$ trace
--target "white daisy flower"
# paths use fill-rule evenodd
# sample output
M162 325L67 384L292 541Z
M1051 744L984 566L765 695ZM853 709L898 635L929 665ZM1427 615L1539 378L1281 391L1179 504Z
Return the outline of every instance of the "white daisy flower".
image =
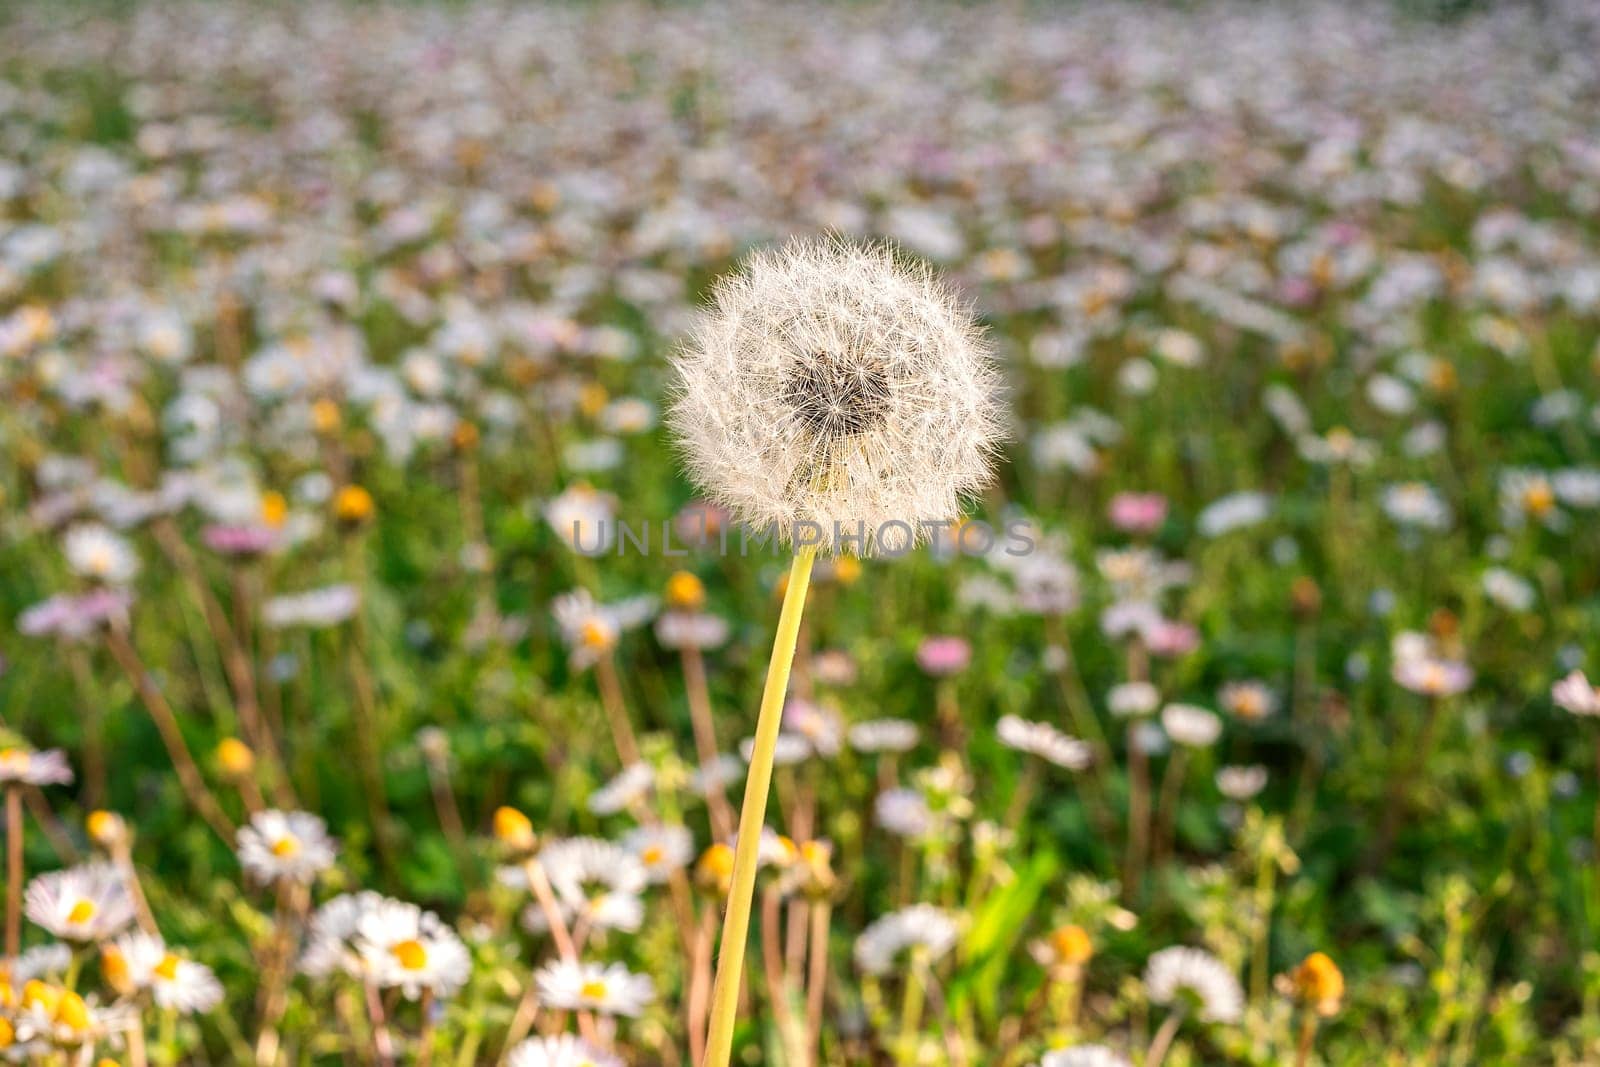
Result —
M541 1001L548 1007L559 1010L593 1011L611 1015L638 1016L655 998L654 984L649 977L631 973L622 964L604 964L576 961L554 961L541 968L534 977Z
M863 753L883 752L902 753L910 750L918 744L920 731L915 723L902 719L884 718L859 722L849 728L847 736L850 746Z
M1209 710L1190 704L1174 703L1166 706L1161 713L1162 724L1168 736L1177 744L1197 748L1210 746L1219 738L1222 728L1221 718Z
M1160 702L1160 693L1152 683L1139 681L1122 683L1115 686L1108 692L1107 705L1112 714L1121 717L1130 717L1148 715L1156 710Z
M1218 701L1225 710L1239 718L1252 721L1266 718L1274 713L1278 706L1278 697L1265 683L1251 680L1227 683L1218 692Z
M108 949L105 962L107 971L121 970L117 978L138 990L149 990L158 1007L174 1009L182 1014L205 1013L223 1000L222 986L210 968L169 950L160 937L136 932L121 936Z
M251 876L261 883L274 883L284 880L308 883L334 864L336 845L327 833L325 821L308 812L270 809L252 814L249 824L238 830L237 852L240 863Z
M367 910L359 918L356 943L367 970L380 987L399 987L406 998L415 1000L425 989L438 997L450 997L470 978L471 959L461 939L433 913L410 903L385 899Z
M1220 768L1217 772L1215 778L1218 789L1225 797L1237 801L1249 800L1260 793L1267 783L1268 773L1265 767L1258 765L1228 766Z
M1600 689L1592 685L1581 670L1574 670L1564 678L1553 685L1551 691L1551 697L1556 705L1575 715L1590 717L1600 716Z
M12 963L10 970L10 980L13 987L19 987L36 978L57 978L65 974L72 962L73 950L69 945L59 942L52 942L47 944L36 946L25 951Z
M108 585L127 585L139 571L139 561L129 542L108 528L97 523L86 523L71 528L65 535L63 547L69 566L75 574L98 583Z
M578 589L554 598L551 609L563 642L569 650L569 662L574 670L582 670L592 666L615 646L622 632L639 627L655 613L656 603L652 597L637 597L611 604L599 604L587 590Z
M64 940L86 942L101 941L121 931L136 918L131 894L120 871L108 864L95 863L40 875L28 884L25 896L25 911L28 919Z
M635 856L643 867L650 884L661 884L669 880L673 872L684 868L693 860L695 853L693 835L687 828L680 825L661 825L636 828L624 836L621 846Z
M923 836L931 830L933 823L933 815L925 797L917 790L909 788L896 788L883 791L876 797L874 808L876 821L884 830L902 837L915 838Z
M545 846L539 858L562 905L576 917L585 919L595 928L635 931L643 921L644 907L639 895L650 882L646 866L628 850L599 838L581 837L558 840Z
M743 779L746 768L741 760L729 753L720 753L714 757L712 761L696 769L690 776L690 788L697 794L703 794L709 791L724 788Z
M647 796L655 781L655 770L646 763L635 763L627 767L589 797L587 803L588 810L595 815L609 815L623 811Z
M1045 723L1028 721L1014 715L1005 715L997 725L997 734L1002 743L1014 749L1040 757L1053 764L1072 770L1080 770L1088 766L1092 758L1093 751L1091 746Z
M616 535L616 497L580 483L572 486L547 502L544 508L544 517L556 534L571 547L586 554L599 554L610 548Z
M62 750L58 749L35 751L18 747L0 749L0 783L19 783L33 785L70 784L73 780L73 773Z
M802 763L815 752L810 740L800 733L783 732L778 735L773 754L774 766L788 766ZM740 752L744 762L749 763L754 750L754 737L742 740L740 744Z
M576 1036L569 1034L533 1038L520 1043L510 1051L506 1067L625 1067L623 1059L595 1048Z
M881 976L891 972L896 956L908 949L922 951L929 961L939 959L952 949L959 933L957 923L950 913L932 905L918 904L893 912L871 923L857 939L853 950L856 965L869 974Z
M1183 946L1176 946L1158 951L1148 960L1144 978L1147 995L1152 1003L1171 1006L1181 998L1190 1002L1200 1019L1207 1022L1234 1023L1241 1019L1244 1003L1243 990L1234 974L1216 957L1202 950Z
M1452 512L1448 502L1432 487L1422 482L1411 482L1388 486L1383 492L1382 507L1392 521L1401 526L1437 530L1448 528L1452 520Z
M724 618L707 612L671 611L662 614L656 621L655 632L658 642L665 648L674 650L689 649L709 650L720 647L727 642L731 634L731 626Z
M381 894L371 891L336 895L321 905L311 917L306 945L299 964L301 972L314 977L322 977L337 971L356 976L365 974L365 963L356 944L356 938L362 917L375 909L386 899Z
M1040 1062L1039 1067L1131 1067L1131 1062L1126 1057L1103 1045L1081 1045L1072 1048L1056 1050L1045 1053Z

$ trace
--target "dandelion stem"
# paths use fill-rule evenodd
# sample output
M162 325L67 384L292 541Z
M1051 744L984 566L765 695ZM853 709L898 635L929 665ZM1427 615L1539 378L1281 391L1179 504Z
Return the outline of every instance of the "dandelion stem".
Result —
M1174 1010L1167 1017L1153 1038L1144 1060L1145 1067L1161 1067L1180 1028L1184 1015L1183 1010Z
M729 900L724 923L721 953L716 974L706 1052L700 1067L726 1067L730 1062L762 827L764 821L782 709L814 558L814 548L802 545L792 563L763 692L740 817Z
M917 1039L920 1032L925 994L925 963L921 957L922 949L916 949L908 966L901 1013L901 1028L894 1057L897 1063L916 1063Z

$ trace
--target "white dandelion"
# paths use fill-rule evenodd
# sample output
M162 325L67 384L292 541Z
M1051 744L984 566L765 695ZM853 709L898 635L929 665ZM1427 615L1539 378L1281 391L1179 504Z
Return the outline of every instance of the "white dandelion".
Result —
M1147 995L1152 1003L1167 1006L1186 1002L1203 1022L1234 1023L1240 1019L1243 1009L1243 991L1234 973L1213 955L1202 950L1183 946L1174 946L1157 952L1148 960L1144 978Z
M719 282L689 344L676 356L677 388L670 415L692 478L745 525L795 539L797 524L812 523L822 549L840 548L846 536L859 551L903 551L926 536L922 523L954 519L963 499L986 485L1001 428L992 355L967 311L929 272L886 245L865 246L834 239L792 241L780 251L757 252L740 271Z
M930 962L941 958L953 948L960 930L953 916L943 909L928 904L917 904L891 913L871 923L858 938L854 947L854 961L864 972L880 976L889 973L899 954L910 949L919 952Z

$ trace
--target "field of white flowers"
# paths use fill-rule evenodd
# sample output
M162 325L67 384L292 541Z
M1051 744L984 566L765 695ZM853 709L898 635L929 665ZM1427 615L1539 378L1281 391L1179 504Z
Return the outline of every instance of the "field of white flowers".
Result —
M1031 5L219 2L30 2L0 7L0 829L5 843L0 1062L92 1067L191 1064L573 1067L1137 1067L1600 1064L1600 130L1600 7L1589 0L1483 6L1447 22L1364 2Z

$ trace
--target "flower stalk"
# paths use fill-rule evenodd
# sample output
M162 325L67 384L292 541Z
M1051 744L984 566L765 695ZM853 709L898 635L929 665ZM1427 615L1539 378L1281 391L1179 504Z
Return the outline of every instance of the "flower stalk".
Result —
M798 547L790 570L759 711L754 744L741 809L729 900L725 915L719 963L714 984L706 1051L700 1067L726 1067L730 1062L759 851L782 712L815 554L812 546Z

